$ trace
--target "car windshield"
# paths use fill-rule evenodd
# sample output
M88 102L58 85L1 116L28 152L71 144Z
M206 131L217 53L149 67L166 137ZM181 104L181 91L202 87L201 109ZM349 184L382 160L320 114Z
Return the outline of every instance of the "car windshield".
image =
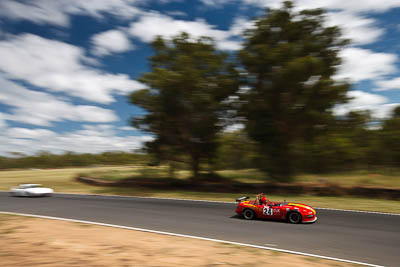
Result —
M41 187L41 185L39 184L23 184L19 186L20 188L25 189L30 188L34 188Z

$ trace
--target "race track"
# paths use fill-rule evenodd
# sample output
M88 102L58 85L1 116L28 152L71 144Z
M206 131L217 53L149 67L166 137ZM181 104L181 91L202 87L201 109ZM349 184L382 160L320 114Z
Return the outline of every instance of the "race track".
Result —
M306 224L294 225L282 222L264 221L259 220L251 221L246 221L237 217L234 211L236 204L232 203L224 203L125 197L71 195L67 194L57 194L52 197L38 198L25 198L11 197L5 192L0 192L0 211L15 212L83 220L169 232L181 234L211 238L291 250L386 266L400 266L400 216L379 214L326 210L317 210L318 221L313 224Z

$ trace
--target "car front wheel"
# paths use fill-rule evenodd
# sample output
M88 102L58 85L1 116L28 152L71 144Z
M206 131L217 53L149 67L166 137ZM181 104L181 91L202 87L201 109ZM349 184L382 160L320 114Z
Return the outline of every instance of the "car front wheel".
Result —
M292 212L288 215L288 219L290 223L298 224L299 223L302 221L302 217L300 213L296 212Z

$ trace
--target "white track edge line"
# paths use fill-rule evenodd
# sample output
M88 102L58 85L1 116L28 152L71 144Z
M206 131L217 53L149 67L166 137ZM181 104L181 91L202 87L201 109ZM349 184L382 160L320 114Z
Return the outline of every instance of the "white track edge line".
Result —
M56 192L52 194L65 195L72 195L93 196L111 197L128 198L134 198L151 199L168 200L172 200L187 201L202 202L217 203L232 204L237 202L219 201L210 200L188 199L182 198L154 197L132 196L114 195L92 194L72 193L68 193ZM325 210L339 211L348 212L362 213L371 214L383 215L400 216L400 213L394 213L380 212L372 211L354 210L338 209L332 208L328 208L314 207L314 209ZM0 190L0 192L7 192L9 191L4 191Z
M147 229L110 224L81 220L58 217L31 214L0 211L0 214L4 214L22 216L39 218L56 220L89 224L94 225L109 227L131 230L165 235L172 236L181 237L214 242L255 248L274 251L292 254L311 257L342 262L374 267L384 267L384 266L343 259L332 257L289 250L270 247L230 241L188 235Z

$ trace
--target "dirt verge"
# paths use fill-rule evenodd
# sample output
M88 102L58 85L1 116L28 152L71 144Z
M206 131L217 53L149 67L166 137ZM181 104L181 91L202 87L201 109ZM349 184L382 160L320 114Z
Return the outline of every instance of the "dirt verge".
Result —
M352 264L338 262L265 250L237 246L170 236L77 223L4 215L0 215L0 258L1 266L254 266L352 266Z

